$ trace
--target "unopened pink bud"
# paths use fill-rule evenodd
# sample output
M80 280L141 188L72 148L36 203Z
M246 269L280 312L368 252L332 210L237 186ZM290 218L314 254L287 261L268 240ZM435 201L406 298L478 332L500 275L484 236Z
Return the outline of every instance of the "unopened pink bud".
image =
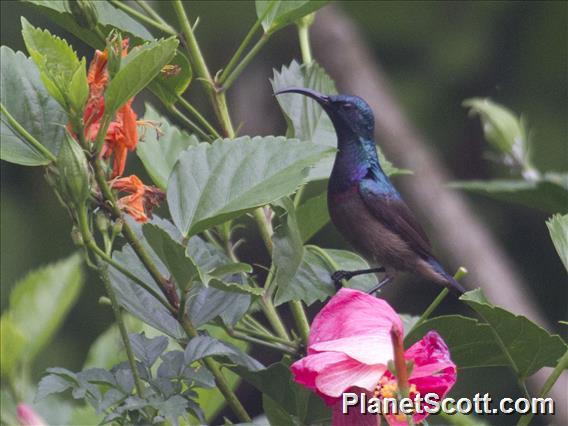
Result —
M19 425L24 426L47 426L44 420L34 411L32 407L24 403L19 403L17 406L17 418Z

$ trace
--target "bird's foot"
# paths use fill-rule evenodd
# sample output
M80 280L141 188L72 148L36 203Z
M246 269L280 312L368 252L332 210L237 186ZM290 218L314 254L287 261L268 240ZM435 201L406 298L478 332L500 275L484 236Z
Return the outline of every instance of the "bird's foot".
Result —
M377 292L379 292L382 288L393 280L393 277L388 275L376 285L368 291L366 292L371 295L372 295Z
M339 290L342 286L341 280L345 280L347 281L353 277L353 273L349 271L342 270L338 270L331 275L332 280L337 290Z

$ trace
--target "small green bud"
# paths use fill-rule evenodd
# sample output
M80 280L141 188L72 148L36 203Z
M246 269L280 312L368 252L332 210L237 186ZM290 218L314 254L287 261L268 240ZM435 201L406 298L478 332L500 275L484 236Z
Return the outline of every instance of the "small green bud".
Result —
M67 5L70 12L79 25L89 30L95 29L98 22L98 14L96 8L91 0L68 0Z
M61 145L57 161L57 165L59 172L59 183L60 191L64 199L72 201L77 207L83 205L89 197L90 189L89 168L85 154L79 145L67 132Z
M108 54L107 67L108 72L111 78L119 71L121 63L122 57L122 37L120 33L115 32L111 34L107 40L107 50Z
M118 235L122 232L123 224L122 220L119 219L114 223L112 231L112 236L114 237Z
M82 234L80 230L75 226L74 225L71 231L71 238L74 244L78 246L84 246L84 242Z
M96 224L98 229L103 233L107 231L109 227L110 223L110 222L106 214L102 211L98 211L96 215Z

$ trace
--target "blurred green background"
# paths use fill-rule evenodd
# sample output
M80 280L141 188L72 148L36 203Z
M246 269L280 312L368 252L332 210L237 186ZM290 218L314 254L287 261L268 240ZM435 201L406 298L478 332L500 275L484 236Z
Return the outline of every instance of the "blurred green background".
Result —
M484 157L488 148L483 139L479 122L469 118L461 103L468 97L487 96L521 114L530 128L536 165L543 170L568 171L568 47L567 2L531 2L340 2L336 4L356 21L391 81L394 91L411 120L433 145L456 180L507 177L508 171ZM1 170L1 305L4 310L11 286L30 269L62 258L75 250L69 238L70 220L52 195L39 168L25 168L2 162ZM471 195L476 211L503 245L521 274L530 285L530 290L552 325L567 317L566 275L552 245L545 225L546 213ZM38 380L46 367L58 365L74 370L81 368L90 342L111 323L111 309L96 302L103 292L99 282L91 272L83 293L56 339L35 365L34 380ZM253 2L196 2L187 5L192 17L201 17L197 34L212 70L222 68L256 18ZM245 80L253 79L259 90L270 93L271 68L279 68L300 57L295 29L288 28L275 35L232 90L236 93ZM23 50L19 18L23 14L34 24L66 37L80 53L90 59L94 52L22 3L1 1L1 42L17 50ZM486 392L515 394L508 373L496 369L492 383L473 372L464 372L458 393ZM405 295L398 305L411 309L416 298L422 305L437 292L430 287L418 295ZM191 85L189 92L198 105L202 103L199 85ZM168 20L173 13L166 1L156 5ZM320 240L333 242L337 238L329 226ZM131 158L128 167L143 174L138 160ZM230 91L229 98L233 111L248 105L236 105ZM247 257L259 259L262 255L250 248ZM278 116L275 102L270 111L258 113ZM144 97L139 96L136 107L141 114ZM284 125L282 119L273 131L283 133Z

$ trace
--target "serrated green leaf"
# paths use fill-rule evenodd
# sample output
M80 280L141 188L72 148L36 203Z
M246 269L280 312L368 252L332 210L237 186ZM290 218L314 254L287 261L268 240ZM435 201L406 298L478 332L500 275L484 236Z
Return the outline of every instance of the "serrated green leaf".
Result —
M7 378L16 374L18 370L17 365L21 358L26 345L29 339L17 328L8 315L3 315L0 319L0 377Z
M512 363L511 367L520 378L525 378L533 374L545 366L555 366L558 360L566 351L568 347L558 335L553 335L538 325L532 322L525 317L511 313L502 308L494 306L488 303L481 290L477 289L464 294L460 299L476 311L490 328L501 350Z
M158 114L156 110L149 104L145 104L146 112L144 118L145 121L153 122L159 125L159 133L149 129L137 146L136 153L141 160L146 170L156 185L162 189L166 189L169 176L180 153L189 147L197 145L199 141L194 135L190 135L173 125L164 117Z
M178 40L174 37L155 41L134 49L123 59L123 64L119 70L109 83L105 93L105 107L107 112L115 112L124 104L149 84L160 72L163 66L167 64L173 57L176 51L178 44Z
M556 214L549 219L546 223L552 240L559 256L567 271L568 271L568 215L562 215Z
M505 180L473 181L453 182L448 185L452 188L460 189L484 195L498 200L516 203L529 207L553 213L564 213L568 212L568 174L547 173L540 179L532 181L526 180Z
M263 28L266 33L271 33L276 31L299 20L299 19L316 11L327 4L329 0L299 0L288 0L284 1L278 0L256 0L256 10L258 18L262 20L262 24ZM271 10L267 11L268 7Z
M119 303L129 312L133 315L139 318L151 326L176 339L181 339L185 337L185 333L180 325L165 307L149 293L120 272L114 268L109 268L109 273L111 284L116 292ZM132 249L127 244L121 250L113 252L113 259L124 266L145 283L159 294L162 292ZM152 252L152 258L157 265L163 275L167 275L168 271L159 258ZM149 249L150 249L142 235L138 239Z
M0 93L1 101L15 120L43 145L56 156L65 131L64 126L67 121L66 113L54 99L49 95L40 79L39 73L33 61L20 52L16 52L3 45L0 49L0 85L2 89ZM0 126L0 159L25 166L35 166L49 164L50 160L25 140L7 123L6 119L2 114Z
M10 295L8 310L4 313L10 321L27 339L21 361L31 362L52 338L59 328L67 314L77 299L84 281L80 256L74 255L66 259L31 272L26 277L16 284ZM32 317L29 312L35 312ZM41 321L36 320L41 317Z
M148 338L143 331L142 333L130 333L129 337L133 352L137 359L143 363L148 368L152 367L152 366L160 356L166 349L168 345L168 339L164 336L157 336L153 338Z
M96 10L98 19L97 30L91 30L78 24L67 9L65 0L25 0L25 3L37 9L43 14L47 16L63 28L70 32L91 46L100 49L104 48L104 42L97 33L101 32L106 35L110 33L113 28L115 28L144 40L153 40L152 34L142 25L121 10L116 8L106 1L96 1L90 2Z
M196 336L191 339L187 345L184 353L185 363L190 364L205 357L216 356L224 356L228 358L233 362L246 368L251 371L257 371L265 368L264 366L256 360L245 353L235 346L228 344L210 336Z
M304 255L301 263L294 276L287 285L278 288L275 299L276 305L292 300L303 300L308 306L318 300L322 302L336 293L336 288L330 276L337 270L328 263L327 256L336 265L338 270L353 270L370 268L368 263L357 254L343 250L323 249L308 245L304 248ZM348 287L367 291L377 284L376 278L372 275L367 274L354 277L348 282ZM323 257L321 251L325 253Z
M189 148L181 154L170 176L167 193L169 209L174 222L183 235L191 235L240 215L250 209L267 204L293 192L305 179L309 167L330 152L329 148L314 144L272 136L252 138L246 136L231 140L218 140L210 144L203 143Z
M327 199L327 191L325 191L320 194L307 200L297 208L296 212L299 230L303 241L307 242L331 220L328 212Z
M197 281L206 285L207 283L193 259L187 256L185 247L172 239L164 230L153 224L145 224L143 227L143 232L146 239L149 244L160 259L168 268L175 280L180 290L185 291L192 286L193 282Z
M177 51L174 57L168 64L179 68L179 73L170 75L166 73L161 73L150 83L149 88L155 95L159 97L165 105L174 105L177 101L177 95L183 94L191 82L193 74L189 60L185 54L179 51Z
M68 45L66 41L58 37L54 36L48 31L33 27L23 16L22 19L22 35L27 49L30 56L34 61L39 70L41 79L50 95L59 102L64 109L69 109L69 83L73 82L73 78L80 66L85 66L85 61L81 62L72 48ZM74 83L77 85L82 81L78 81ZM86 84L86 73L84 82ZM79 89L84 91L84 87Z
M35 397L35 401L38 401L50 395L55 393L59 393L63 392L68 389L72 386L72 382L68 379L59 375L51 374L46 376L41 379L38 385L38 389Z
M253 287L239 283L235 282L227 282L214 278L209 281L209 286L231 293L245 294L253 296L261 296L264 291L262 288L257 287Z

